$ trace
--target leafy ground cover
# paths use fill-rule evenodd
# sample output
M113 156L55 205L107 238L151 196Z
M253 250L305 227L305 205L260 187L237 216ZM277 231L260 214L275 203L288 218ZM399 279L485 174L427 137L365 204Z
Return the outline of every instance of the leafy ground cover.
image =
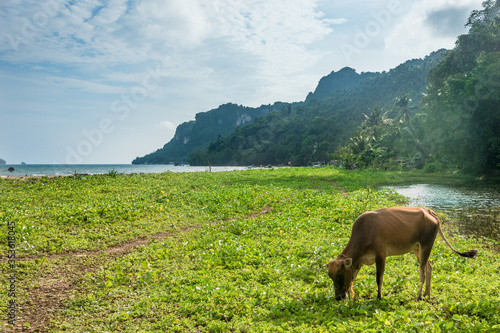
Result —
M122 175L116 176L102 175L86 177L36 178L29 180L1 181L0 186L0 194L2 198L0 214L0 220L14 222L17 227L17 236L20 241L18 248L18 256L29 255L39 255L71 251L100 249L142 236L162 232L174 231L178 228L218 220L223 220L237 216L244 216L273 202L281 200L288 195L286 190L276 191L272 186L265 188L257 184L234 183L235 178L229 173L218 174L216 180L208 173L190 173L184 174L166 173L151 175ZM7 228L1 228L0 237L4 243ZM5 255L7 247L2 245L0 254Z
M388 258L384 283L385 299L377 300L374 267L364 267L355 282L356 300L334 301L332 284L323 265L340 252L347 242L354 219L365 210L404 204L404 198L392 192L372 189L385 183L404 182L426 176L417 174L356 172L325 168L298 168L221 173L95 176L82 178L60 178L0 182L2 231L8 221L16 221L20 256L32 256L30 260L18 261L20 312L38 304L32 298L43 286L50 289L52 281L72 281L65 288L58 306L39 323L21 315L18 325L26 330L85 332L187 332L380 332L500 331L500 266L498 262L498 245L491 240L456 237L452 239L454 246L464 251L475 247L481 252L475 261L455 256L438 237L431 257L433 264L432 297L426 302L415 302L419 284L418 265L413 255ZM138 248L111 256L99 252L92 256L82 256L83 252L113 248L134 238L169 231L168 237L153 239ZM7 281L2 273L0 277L0 295L6 295ZM346 187L350 195L344 195L333 183ZM1 261L1 271L7 271L7 262ZM0 311L5 311L7 304L0 300Z

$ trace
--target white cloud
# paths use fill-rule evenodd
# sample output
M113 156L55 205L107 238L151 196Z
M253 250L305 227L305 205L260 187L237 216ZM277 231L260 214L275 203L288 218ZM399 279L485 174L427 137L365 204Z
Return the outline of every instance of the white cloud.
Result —
M337 25L339 24L343 24L348 22L348 20L344 18L339 18L335 19L327 19L323 21L328 22L329 22L329 23Z
M175 130L177 126L173 123L169 121L164 121L159 123L158 123L154 126L158 129L164 130L168 130L170 131Z
M149 1L140 3L135 10L134 15L137 20L142 22L142 27L143 38L152 41L159 41L167 43L170 46L182 46L197 45L203 41L211 32L211 25L209 22L209 17L203 7L203 2L198 0L171 0L169 1Z
M116 95L124 93L127 90L122 87L119 87L103 84L98 83L90 81L71 78L49 76L46 77L47 83L57 88L73 89L77 89L88 92L96 94L112 94Z
M225 48L233 48L255 54L265 54L267 49L275 50L276 46L287 47L308 45L331 31L329 27L334 21L321 18L322 14L315 11L316 0L295 1L277 0L269 1L179 0L142 2L127 8L127 1L119 0L104 3L94 0L83 1L76 4L69 4L59 1L52 11L51 15L46 14L36 2L27 3L21 10L14 0L3 2L2 31L27 42L23 46L28 49L46 49L64 53L68 63L93 60L91 59L128 62L121 54L130 55L129 61L136 62L134 55L161 58L165 51L182 53L216 40L225 40ZM44 15L43 24L36 23L33 18L38 11ZM22 61L40 61L40 55L30 52L31 59L26 58ZM4 41L1 51L8 51L9 46Z
M97 27L112 24L116 22L126 13L127 7L127 0L113 0L108 2L108 6L103 8L99 10L95 16L91 19L91 23Z
M464 26L469 13L474 9L481 8L482 0L420 0L414 2L407 13L395 27L393 31L385 37L385 44L386 50L393 54L397 54L409 58L415 58L424 56L435 50L442 48L453 48L455 42L458 35L466 32ZM457 17L457 13L461 13L463 17Z
M245 76L247 84L268 87L278 92L278 87L291 78L314 65L323 55L308 46L332 32L331 25L346 22L342 19L330 20L317 10L317 0L290 1L286 0L152 0L136 3L123 0L106 1L88 0L75 3L64 0L43 0L53 4L48 14L35 0L21 6L14 0L5 0L0 6L4 15L0 14L0 30L22 41L15 51L7 41L0 45L0 59L12 63L47 63L69 66L74 72L93 73L102 78L124 78L128 83L133 76L140 76L149 60L159 61L172 78L178 77L198 79L213 76L227 84L238 76ZM34 15L40 12L46 16L47 20L37 25L33 20ZM123 65L136 67L130 72L114 71L114 67ZM23 33L23 25L34 26L33 33L27 36ZM289 97L284 90L280 100ZM276 96L260 96L265 100Z

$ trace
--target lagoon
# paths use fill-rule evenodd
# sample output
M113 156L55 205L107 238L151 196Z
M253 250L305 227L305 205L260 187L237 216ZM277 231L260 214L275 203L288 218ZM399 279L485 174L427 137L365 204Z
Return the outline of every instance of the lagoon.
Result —
M394 190L409 199L408 206L424 206L445 213L458 228L461 233L500 240L500 183L492 182L477 181L456 185L430 184L416 184L408 185L388 186L383 188Z

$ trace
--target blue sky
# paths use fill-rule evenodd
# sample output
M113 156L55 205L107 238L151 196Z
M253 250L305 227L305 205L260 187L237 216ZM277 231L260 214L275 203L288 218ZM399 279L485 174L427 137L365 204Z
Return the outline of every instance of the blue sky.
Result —
M291 102L304 100L308 92L313 91L321 77L349 65L359 72L388 70L409 59L423 57L439 48L453 48L457 36L466 32L464 25L471 10L480 9L482 0L377 0L373 1L295 0L160 0L134 1L1 0L0 6L0 157L10 163L129 163L135 158L159 149L174 136L176 125L193 119L196 113L210 110L224 103L231 102L248 106L257 106L278 101Z

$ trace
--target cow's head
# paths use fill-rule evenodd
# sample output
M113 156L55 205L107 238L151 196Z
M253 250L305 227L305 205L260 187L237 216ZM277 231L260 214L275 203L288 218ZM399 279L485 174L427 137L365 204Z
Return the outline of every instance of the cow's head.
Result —
M330 261L327 265L329 277L333 280L335 292L335 300L341 300L347 297L347 294L350 287L353 279L352 258L347 258L345 259L339 259Z

